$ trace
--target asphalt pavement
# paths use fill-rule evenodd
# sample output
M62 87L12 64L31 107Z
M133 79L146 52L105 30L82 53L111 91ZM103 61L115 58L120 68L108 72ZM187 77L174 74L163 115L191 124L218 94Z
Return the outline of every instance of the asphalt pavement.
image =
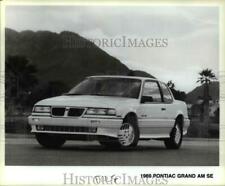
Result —
M121 150L105 149L96 141L86 142L88 141L67 141L61 149L47 149L40 146L32 135L24 135L6 134L5 142L5 164L8 165L33 166L219 166L219 143L217 139L193 139L188 138L183 140L182 147L178 150L170 150L166 149L162 141L148 140L150 141L139 141L139 145L135 149Z

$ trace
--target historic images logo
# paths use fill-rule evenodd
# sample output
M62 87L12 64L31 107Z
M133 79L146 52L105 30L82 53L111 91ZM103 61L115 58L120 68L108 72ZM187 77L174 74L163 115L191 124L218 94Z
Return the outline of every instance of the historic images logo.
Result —
M115 175L117 174L111 175L101 175L87 176L75 175L72 173L64 173L63 176L63 184L66 185L91 185L125 185L123 184L130 185L155 185L160 184L160 185L164 184L168 184L168 180L165 178L156 178L158 177L152 178L139 176L135 176L127 175L126 173Z
M124 36L111 38L91 38L87 39L83 38L78 38L76 34L68 32L62 34L62 44L63 48L90 48L94 46L96 46L104 48L108 47L115 48L154 48L152 47L160 48L164 48L168 46L169 42L167 38L152 38L148 37L144 38L137 38Z

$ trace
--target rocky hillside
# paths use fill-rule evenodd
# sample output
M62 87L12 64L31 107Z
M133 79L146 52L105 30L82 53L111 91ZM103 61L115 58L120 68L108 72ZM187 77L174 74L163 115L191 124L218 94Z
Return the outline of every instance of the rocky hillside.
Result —
M117 59L115 57L111 56L101 49L89 41L75 33L66 31L59 33L55 33L48 31L39 31L35 32L31 31L26 31L18 32L14 30L7 28L6 31L6 55L23 55L27 57L30 61L33 64L37 67L38 71L37 75L40 82L53 81L59 81L65 84L69 87L71 87L82 79L87 76L94 75L106 74L117 75L126 75L130 72L129 68L122 63ZM145 76L154 77L149 74L145 72L137 71L138 76Z

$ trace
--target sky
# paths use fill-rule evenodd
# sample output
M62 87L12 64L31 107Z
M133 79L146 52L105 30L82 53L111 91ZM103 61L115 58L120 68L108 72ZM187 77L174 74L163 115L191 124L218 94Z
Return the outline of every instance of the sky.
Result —
M39 30L47 30L59 33L64 30L75 32L86 38L102 40L103 38L109 40L107 41L124 38L135 40L139 43L141 41L145 42L153 39L153 46L140 45L135 47L120 47L113 45L107 46L99 43L99 47L118 59L130 68L136 70L142 70L147 72L164 82L171 80L175 83L176 88L182 91L188 92L200 84L196 83L200 71L206 68L212 69L218 78L219 64L219 13L217 7L197 6L7 6L6 11L6 27L19 31L28 30L38 31ZM156 39L160 40L165 39L167 44L156 48Z

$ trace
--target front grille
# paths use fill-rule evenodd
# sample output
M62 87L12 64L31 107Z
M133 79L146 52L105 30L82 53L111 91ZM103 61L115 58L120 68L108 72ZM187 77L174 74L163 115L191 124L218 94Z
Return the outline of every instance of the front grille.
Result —
M66 132L80 132L95 133L97 132L97 128L95 127L81 127L65 126L57 126L41 125L36 125L36 129L39 131L51 131Z
M84 109L78 108L70 108L68 114L68 116L78 117L82 115L84 111Z
M55 116L64 116L65 110L65 108L63 107L54 107L56 108L52 108L52 115Z

